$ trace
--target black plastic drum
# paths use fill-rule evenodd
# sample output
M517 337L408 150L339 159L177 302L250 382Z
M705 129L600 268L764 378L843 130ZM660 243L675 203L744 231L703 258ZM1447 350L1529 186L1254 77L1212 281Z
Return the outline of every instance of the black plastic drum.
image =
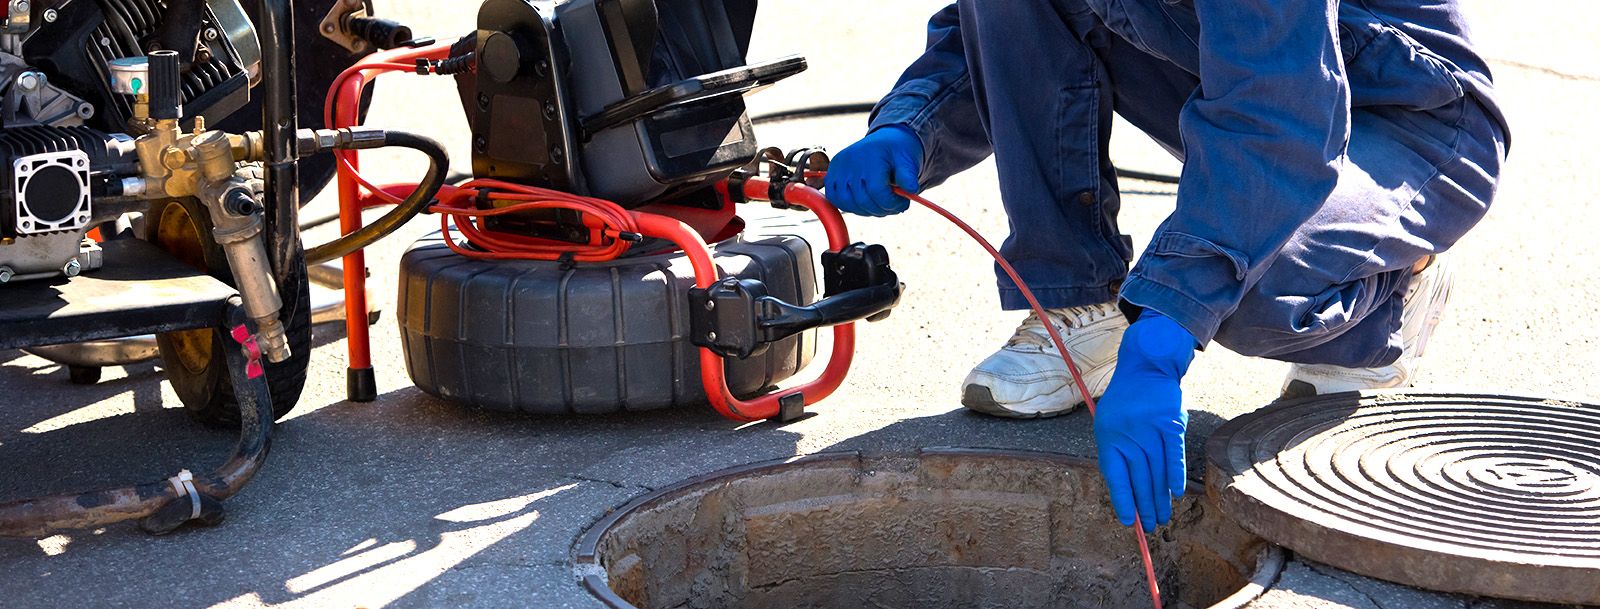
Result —
M407 369L416 385L434 396L488 409L548 414L636 411L707 402L700 378L698 349L689 342L688 290L694 285L689 259L677 252L564 267L553 261L478 261L452 253L436 233L416 242L401 259L398 316ZM723 275L762 280L772 296L800 305L815 302L817 289L810 245L798 236L773 236L750 241L737 237L714 245L714 259ZM726 379L737 396L757 393L797 373L816 352L814 331L782 340L760 355L726 362Z

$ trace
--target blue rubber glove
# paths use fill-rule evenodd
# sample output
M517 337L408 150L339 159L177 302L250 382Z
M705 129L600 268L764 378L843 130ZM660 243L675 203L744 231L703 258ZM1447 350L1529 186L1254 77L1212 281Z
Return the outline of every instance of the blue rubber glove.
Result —
M909 200L892 193L892 185L913 193L919 192L918 178L923 158L922 142L907 126L889 125L873 131L832 158L825 180L825 195L841 211L859 215L883 217L907 211Z
M1134 525L1136 513L1147 531L1170 521L1173 499L1186 491L1185 434L1188 417L1182 405L1180 382L1194 356L1197 340L1179 324L1155 311L1147 310L1126 330L1119 348L1117 366L1105 394L1098 402L1094 425L1100 466L1115 513L1123 525Z

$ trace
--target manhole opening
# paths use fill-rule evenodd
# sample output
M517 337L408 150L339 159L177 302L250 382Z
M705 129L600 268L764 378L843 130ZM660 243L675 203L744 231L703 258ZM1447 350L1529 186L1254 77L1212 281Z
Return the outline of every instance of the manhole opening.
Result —
M646 609L764 609L869 607L935 609L977 608L1149 608L1150 602L1133 534L1116 524L1097 470L1092 461L1048 454L954 449L871 457L850 453L823 454L788 462L756 465L714 474L643 498L597 525L581 542L579 562L596 572L584 580L590 590L614 607ZM1276 551L1232 523L1200 497L1180 500L1173 524L1149 538L1167 607L1194 608L1231 605L1260 588L1250 582L1276 576Z

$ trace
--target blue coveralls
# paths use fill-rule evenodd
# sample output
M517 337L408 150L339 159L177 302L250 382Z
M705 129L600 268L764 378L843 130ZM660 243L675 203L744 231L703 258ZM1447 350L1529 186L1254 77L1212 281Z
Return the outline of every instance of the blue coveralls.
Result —
M1172 317L1204 345L1213 339L1238 352L1282 360L1356 367L1384 366L1399 357L1401 300L1415 262L1447 249L1480 220L1490 204L1507 145L1504 118L1493 98L1489 69L1473 50L1455 0L961 0L932 17L927 49L873 112L871 129L899 123L912 129L924 143L921 184L928 188L994 153L1011 233L1001 249L1047 308L1123 300ZM1185 161L1176 206L1130 274L1131 242L1118 228L1119 193L1107 150L1114 111ZM1027 308L1013 284L997 271L1004 308Z

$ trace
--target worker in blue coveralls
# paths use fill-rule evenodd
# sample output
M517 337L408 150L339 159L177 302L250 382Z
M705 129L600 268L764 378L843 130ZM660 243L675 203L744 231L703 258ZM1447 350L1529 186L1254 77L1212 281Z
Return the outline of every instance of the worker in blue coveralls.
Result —
M1171 499L1185 491L1184 433L1187 422L1179 386L1195 351L1214 340L1239 353L1292 362L1285 396L1407 385L1450 291L1450 273L1440 255L1481 219L1492 200L1508 137L1485 61L1473 49L1456 0L961 0L932 16L926 50L874 109L867 136L838 153L826 178L826 193L845 212L883 217L909 208L890 185L916 193L994 154L1011 233L1001 249L1048 310L1047 320L1030 314L1003 348L977 366L963 382L962 403L973 410L1009 418L1065 414L1084 401L1043 328L1054 323L1100 402L1095 427L1101 468L1119 520L1152 527L1170 520ZM1107 151L1114 112L1183 160L1175 211L1162 223L1130 273L1131 241L1118 230L1118 184ZM1001 274L998 293L1005 309L1028 309L1016 287Z

